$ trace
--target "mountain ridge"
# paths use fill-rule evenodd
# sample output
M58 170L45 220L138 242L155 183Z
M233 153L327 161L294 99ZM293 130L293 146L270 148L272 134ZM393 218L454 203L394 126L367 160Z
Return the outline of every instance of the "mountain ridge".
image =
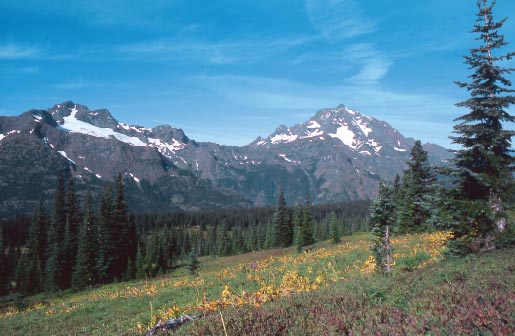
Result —
M37 199L52 192L55 176L60 173L77 180L80 189L92 188L94 193L99 193L105 181L111 181L121 172L131 193L129 203L139 211L158 211L164 209L187 209L273 205L275 201L278 185L283 184L287 201L292 204L301 200L307 195L316 203L330 202L375 197L378 181L392 181L395 174L401 173L414 140L405 137L387 123L341 105L336 108L320 110L307 121L289 127L282 125L265 138L260 137L246 146L227 146L209 142L197 142L189 138L183 130L169 125L161 125L151 128L121 123L106 109L91 110L86 106L67 101L45 110L29 110L16 117L0 117L0 154L5 162L0 164L0 186L18 186L0 198L0 215L13 208L26 212ZM8 173L14 167L18 167L20 158L27 151L32 153L39 144L40 150L36 158L45 164L26 158L24 174ZM440 164L451 155L444 148L430 143L426 148L431 148L429 155L433 163ZM38 179L46 181L42 191L36 192L30 188L30 181ZM24 199L22 191L34 193Z

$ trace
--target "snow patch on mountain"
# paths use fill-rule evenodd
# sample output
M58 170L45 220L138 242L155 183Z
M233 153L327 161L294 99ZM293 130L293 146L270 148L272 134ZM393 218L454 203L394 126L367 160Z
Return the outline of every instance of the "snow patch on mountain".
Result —
M104 138L108 139L110 138L114 138L119 141L127 143L134 146L144 146L148 145L136 137L132 137L116 132L110 128L101 128L77 119L76 114L78 111L75 105L75 107L71 109L71 114L68 116L63 118L63 123L61 127L66 130L72 132L84 134L96 137Z
M382 148L382 147L376 140L372 139L368 139L366 143L368 145L372 147L376 153L380 153L379 152Z
M0 141L1 141L8 136L14 134L19 134L22 132L18 130L10 130L12 131L8 131L4 136L4 134L0 134Z
M307 135L300 137L300 139L309 138L317 137L323 135L324 135L324 131L323 131L320 129L315 129L314 131L310 132L308 131Z
M75 165L76 164L75 161L74 161L68 157L66 152L64 151L59 151L57 152L71 163Z
M363 120L363 118L356 118L355 120L357 125L365 135L367 138L371 132L372 134L372 129L368 127L368 126Z
M321 128L321 126L317 121L312 120L308 122L310 123L305 127L310 128L317 128L317 129Z
M351 131L347 125L343 125L338 128L334 134L329 134L332 138L336 138L340 140L347 146L353 148L355 148L354 143L354 138L355 134Z
M160 153L169 158L170 158L169 152L170 153L175 153L175 151L183 149L186 146L182 143L173 138L171 143L166 143L161 140L162 139L152 138L147 138L148 142L157 148Z
M295 141L298 137L298 135L293 134L292 135L290 131L289 134L278 134L271 138L271 142L274 144L281 143L289 143Z
M151 131L151 129L146 128L142 127L138 127L136 126L130 125L123 123L118 123L117 127L119 127L129 131L132 130L133 130L139 133L143 133L146 131Z
M137 184L138 183L140 182L140 179L137 177L133 175L135 174L131 173L129 174Z
M291 163L292 161L292 160L285 156L287 155L283 154L279 154L278 156L282 158L286 161Z

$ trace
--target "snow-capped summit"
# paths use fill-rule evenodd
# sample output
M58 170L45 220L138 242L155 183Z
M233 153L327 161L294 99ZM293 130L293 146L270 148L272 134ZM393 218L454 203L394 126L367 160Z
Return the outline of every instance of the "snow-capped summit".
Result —
M151 129L140 126L122 123L115 119L107 109L90 110L87 106L76 104L71 101L67 101L56 105L49 109L48 112L59 126L60 129L66 132L79 133L95 137L102 138L111 139L125 143L132 146L148 146L157 148L159 152L168 157L176 151L184 148L190 141L185 135L183 131L168 125L157 126Z
M265 139L261 139L254 141L251 145L257 146L286 144L301 141L330 141L330 139L338 140L348 148L363 155L379 155L386 148L398 151L407 151L409 145L405 138L396 130L386 123L371 117L366 116L355 110L349 109L344 104L332 109L323 109L318 112L306 122L289 127L282 125L273 133Z

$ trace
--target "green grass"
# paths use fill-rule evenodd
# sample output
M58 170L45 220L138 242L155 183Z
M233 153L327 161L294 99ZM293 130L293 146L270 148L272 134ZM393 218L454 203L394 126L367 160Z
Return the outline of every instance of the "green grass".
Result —
M440 335L515 335L515 250L509 249L480 256L434 264L411 272L396 273L391 277L370 276L364 281L354 281L340 282L316 292L304 293L279 300L259 308L238 307L225 310L223 316L228 335ZM179 335L224 335L220 315L213 314L199 321L185 326L179 331Z
M311 334L334 335L352 331L361 334L377 330L386 334L406 329L405 334L426 334L447 334L469 318L477 323L464 330L479 334L489 334L489 329L481 329L480 323L492 324L491 330L514 331L515 293L515 263L512 250L501 251L476 258L439 263L443 236L417 235L399 237L393 242L396 264L393 276L386 279L373 273L369 250L370 238L369 234L354 234L335 247L326 242L318 244L313 251L297 255L293 249L281 249L223 258L201 258L200 278L192 279L184 269L156 279L113 284L78 293L66 292L52 296L39 295L27 299L28 308L17 312L14 307L3 307L0 316L0 330L7 335L125 335L138 333L138 325L143 329L153 324L160 318L166 318L185 312L210 311L221 309L229 335L288 334L296 335ZM219 313L213 313L180 329L179 334L224 335ZM480 307L485 307L485 316L482 321L478 316ZM450 325L449 329L438 332L439 323ZM501 318L500 326L495 324L497 316Z

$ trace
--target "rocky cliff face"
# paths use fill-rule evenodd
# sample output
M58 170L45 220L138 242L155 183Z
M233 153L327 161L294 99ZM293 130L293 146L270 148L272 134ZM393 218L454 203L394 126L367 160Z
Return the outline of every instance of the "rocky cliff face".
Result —
M294 203L308 195L317 203L375 197L379 180L392 180L396 173L401 173L414 140L406 138L385 122L363 115L344 106L319 111L310 120L289 128L283 125L265 139L259 138L247 146L225 146L212 143L198 143L188 138L182 130L166 125L149 128L121 123L105 109L90 110L85 106L66 101L47 110L31 110L17 117L0 117L0 214L29 211L37 200L51 198L57 175L61 173L76 179L79 190L98 193L107 181L112 181L118 173L123 173L127 186L129 203L133 209L141 211L249 206L274 204L279 183L283 184L288 203ZM437 165L450 156L442 146L430 145L428 149L431 161Z

